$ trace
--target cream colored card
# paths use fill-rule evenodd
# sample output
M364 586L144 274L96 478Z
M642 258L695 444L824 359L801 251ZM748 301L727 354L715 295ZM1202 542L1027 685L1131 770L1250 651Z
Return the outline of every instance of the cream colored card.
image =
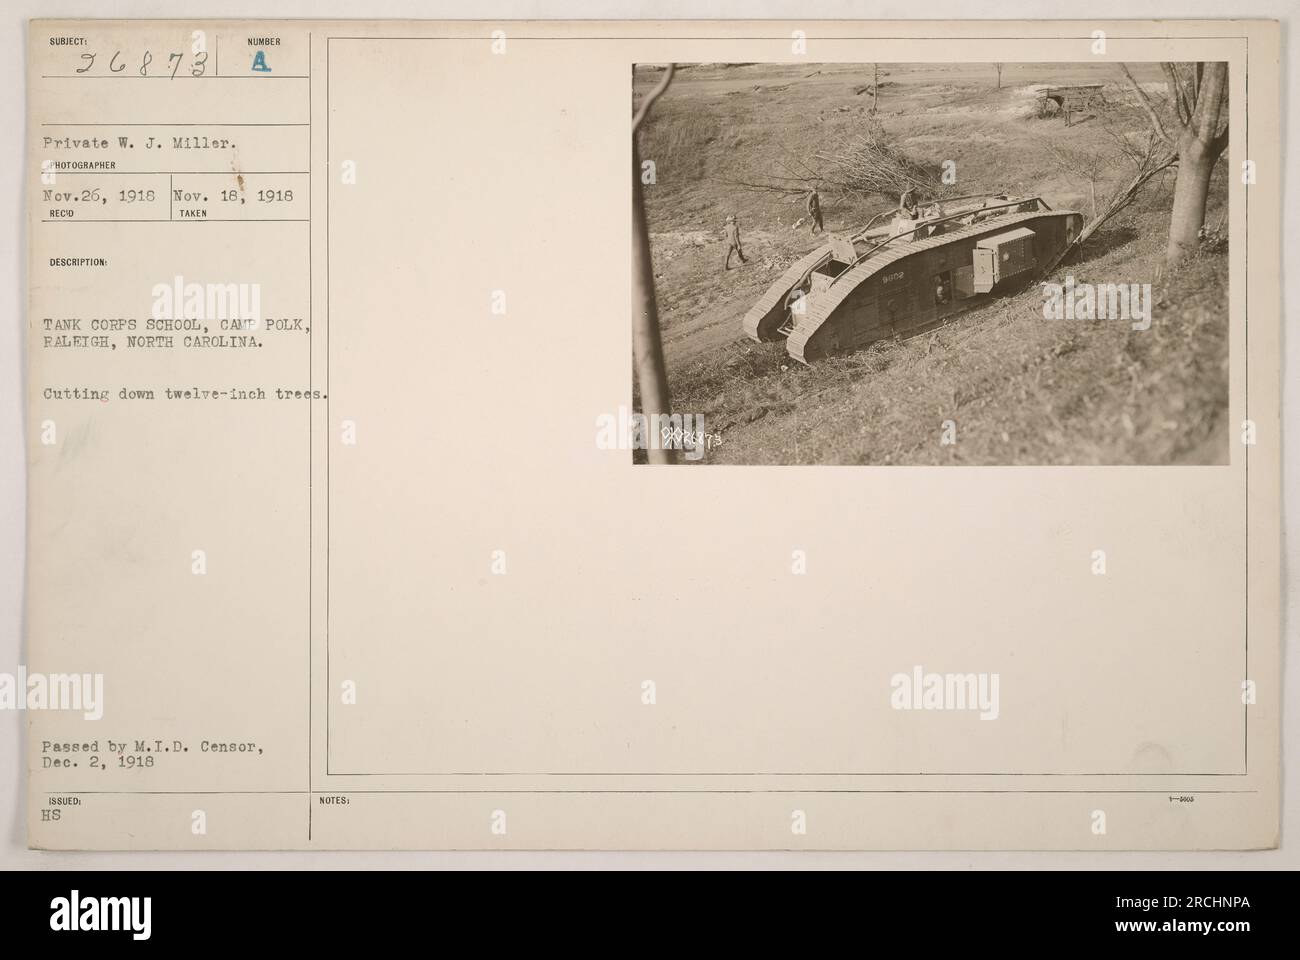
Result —
M1275 846L1279 819L1279 37L1273 22L581 22L35 21L29 29L29 662L7 689L29 711L30 845L50 849L1245 849ZM1118 208L1062 264L1052 264L1115 200Z

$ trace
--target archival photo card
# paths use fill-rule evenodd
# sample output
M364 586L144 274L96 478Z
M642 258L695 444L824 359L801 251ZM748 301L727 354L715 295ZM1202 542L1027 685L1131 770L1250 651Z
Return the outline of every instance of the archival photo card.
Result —
M31 22L28 52L28 591L24 671L0 676L0 703L27 710L27 842L39 850L1248 850L1275 846L1280 822L1280 31L1264 21L568 22L49 20Z

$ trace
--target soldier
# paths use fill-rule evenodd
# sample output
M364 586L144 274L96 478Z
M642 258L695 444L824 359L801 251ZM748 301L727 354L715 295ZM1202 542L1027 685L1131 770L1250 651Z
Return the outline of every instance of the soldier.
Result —
M900 196L899 207L900 212L906 215L908 219L916 219L918 201L916 187L909 186Z
M733 252L737 254L741 264L747 263L741 244L736 216L732 214L727 216L725 230L726 238L728 245L724 266L724 271L729 270L731 257Z
M811 222L811 234L814 234L820 230L824 232L823 219L818 191L815 186L808 195L806 202L806 207L808 216Z

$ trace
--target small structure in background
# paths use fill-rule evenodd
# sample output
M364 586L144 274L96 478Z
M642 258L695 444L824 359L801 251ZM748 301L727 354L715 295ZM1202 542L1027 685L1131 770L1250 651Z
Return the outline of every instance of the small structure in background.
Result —
M1106 103L1102 94L1105 84L1073 84L1047 87L1040 92L1040 104L1045 108L1048 102L1055 103L1059 111L1064 115L1066 126L1070 126L1072 114L1078 114Z

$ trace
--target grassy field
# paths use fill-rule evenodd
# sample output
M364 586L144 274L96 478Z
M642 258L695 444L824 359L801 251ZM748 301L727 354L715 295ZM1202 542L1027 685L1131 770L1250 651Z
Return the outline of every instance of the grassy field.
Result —
M1069 273L1082 283L1152 283L1155 316L1150 330L1134 331L1123 320L1048 321L1037 285L961 315L937 331L909 340L882 342L848 356L805 367L787 358L783 343L761 344L742 338L739 324L746 310L790 263L823 242L797 223L804 213L801 197L743 185L770 182L878 122L891 146L929 170L954 160L961 192L1040 194L1055 208L1076 209L1090 219L1092 193L1103 196L1127 175L1114 138L1139 135L1147 125L1108 65L1007 65L998 90L992 64L882 65L879 109L872 115L870 94L854 92L872 79L869 65L704 65L681 70L641 133L641 157L655 161L657 182L645 189L654 267L674 411L703 414L708 431L724 440L702 463L1015 464L1083 464L1227 463L1228 269L1225 242L1207 242L1197 256L1171 273L1162 268L1174 174L1149 183L1139 202L1106 224L1056 279ZM1104 83L1106 104L1070 125L1036 109L1039 84ZM896 197L822 190L827 230L847 232L896 202ZM723 273L722 223L729 213L738 216L748 264ZM1116 158L1092 178L1060 164L1061 150ZM1226 164L1220 162L1206 224L1218 225L1226 215ZM643 95L660 74L638 69L634 96ZM1159 70L1148 64L1137 78L1158 92ZM940 444L943 421L955 423L957 443Z

